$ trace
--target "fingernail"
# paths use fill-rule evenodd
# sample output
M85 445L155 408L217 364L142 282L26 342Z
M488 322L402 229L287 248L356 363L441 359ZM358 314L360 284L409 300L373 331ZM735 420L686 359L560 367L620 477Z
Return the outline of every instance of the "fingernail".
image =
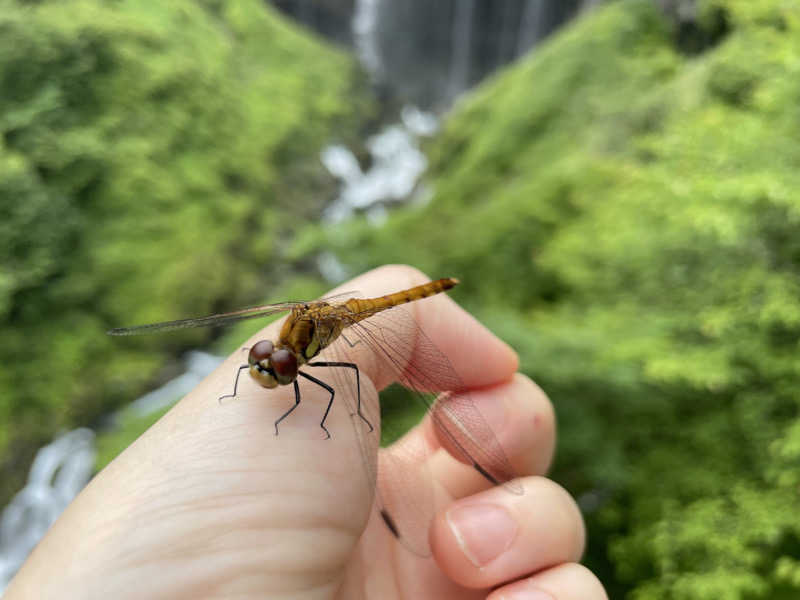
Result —
M506 551L511 545L517 535L518 525L505 508L491 504L470 504L453 508L447 511L446 518L451 529L461 549L469 560L477 567L483 567Z
M538 588L536 588L527 585L523 586L515 586L509 591L504 592L499 596L498 600L555 600L554 596Z

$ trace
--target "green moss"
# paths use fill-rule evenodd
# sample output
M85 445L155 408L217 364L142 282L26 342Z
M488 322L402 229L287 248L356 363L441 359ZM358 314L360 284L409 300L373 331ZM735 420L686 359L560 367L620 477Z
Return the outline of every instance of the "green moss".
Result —
M708 28L701 52L690 54L651 1L628 0L591 12L460 102L431 146L430 204L401 211L377 228L361 222L324 239L355 272L386 262L412 262L434 276L458 276L464 284L453 292L520 352L522 365L552 396L560 420L560 445L555 477L585 502L591 535L587 561L608 585L612 597L683 599L795 597L799 589L790 559L800 551L797 485L800 366L800 247L796 241L800 216L800 6L797 2L720 0L701 2L699 26ZM306 252L321 234L305 232Z

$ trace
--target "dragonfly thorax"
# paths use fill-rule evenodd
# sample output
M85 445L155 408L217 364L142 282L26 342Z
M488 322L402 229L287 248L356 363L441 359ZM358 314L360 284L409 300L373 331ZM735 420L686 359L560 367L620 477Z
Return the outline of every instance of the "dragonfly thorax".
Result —
M293 382L297 378L298 368L297 356L287 348L275 348L273 342L268 340L262 340L252 346L248 356L249 370L250 376L264 388L274 388L280 385L286 385Z
M307 315L308 304L301 307L295 307L285 322L278 337L277 343L267 340L258 341L250 350L248 359L250 376L263 387L272 388L294 382L298 375L298 368L316 356L325 347L338 337L342 325L328 324L325 319L311 318ZM330 310L328 303L320 303L317 308L321 311ZM324 341L320 338L320 329L324 331Z

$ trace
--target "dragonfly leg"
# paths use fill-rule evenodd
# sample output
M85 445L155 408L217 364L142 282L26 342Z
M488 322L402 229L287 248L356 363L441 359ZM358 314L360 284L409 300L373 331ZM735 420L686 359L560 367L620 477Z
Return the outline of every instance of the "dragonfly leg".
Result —
M352 342L348 339L344 333L340 333L340 337L352 348L356 346L361 343L361 340L357 340L356 342Z
M345 362L316 362L307 364L310 366L331 367L342 367L354 369L356 377L357 387L357 414L368 426L371 433L374 429L374 428L368 419L363 414L361 410L360 379L360 372L356 364Z
M276 420L274 424L275 428L275 435L278 436L278 426L280 422L284 419L292 412L296 409L300 402L300 393L299 386L295 378L294 382L295 400L295 404L286 412L282 416Z
M320 423L320 427L324 430L328 440L331 436L324 424L333 403L335 392L331 386L316 378L304 372L300 371L299 370L298 375L302 376L311 381L319 385L331 393L331 395L323 417ZM295 380L296 391L298 389L297 384L297 380ZM299 396L298 401L299 403Z
M242 371L245 369L249 368L249 364L239 366L235 379L233 393L231 394L224 395L218 398L218 402L221 403L223 399L228 398L232 398L236 396L239 378Z

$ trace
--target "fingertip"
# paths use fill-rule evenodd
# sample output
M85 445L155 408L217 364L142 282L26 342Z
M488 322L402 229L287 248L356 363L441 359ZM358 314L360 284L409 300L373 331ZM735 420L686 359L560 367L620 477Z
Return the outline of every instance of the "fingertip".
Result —
M454 582L469 588L490 587L567 562L577 561L583 552L585 535L582 517L573 499L558 485L542 477L530 477L520 481L525 493L519 495L510 493L501 488L495 488L453 503L436 517L430 531L430 545L437 564Z
M556 432L555 414L551 403L542 390L527 376L517 373L509 380L498 385L469 392L469 398L491 432L479 427L474 417L458 415L471 424L471 439L477 439L479 448L475 448L466 440L458 438L465 445L476 450L478 454L467 459L459 446L453 444L450 436L440 431L441 418L437 421L429 417L425 419L423 431L432 442L431 447L442 447L448 452L431 455L430 468L436 480L455 498L462 498L486 489L491 483L472 466L475 459L486 461L481 466L503 481L523 476L545 475L554 455ZM456 407L453 412L460 413L459 405L465 402L456 396ZM450 428L457 438L457 428Z
M589 569L577 563L565 563L502 587L495 590L488 596L487 600L608 600L608 596L601 582Z

